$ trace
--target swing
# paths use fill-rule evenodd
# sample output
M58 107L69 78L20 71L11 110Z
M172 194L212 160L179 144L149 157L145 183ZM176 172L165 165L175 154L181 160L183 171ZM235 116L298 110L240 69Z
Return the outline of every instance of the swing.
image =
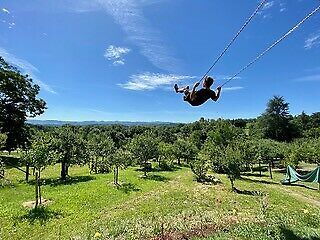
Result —
M226 53L231 46L236 40L241 33L258 13L260 9L264 6L267 0L263 0L236 34L210 67L200 80L196 83L192 91L193 92L189 92L189 87L179 89L177 85L174 86L176 92L183 92L186 96L191 95L196 95L197 91L195 90L197 86L199 86L202 80L205 80L207 76L216 65L219 61ZM320 5L316 8L287 32L277 40L273 43L255 58L241 69L229 78L221 85L219 87L219 96L221 88L234 79L244 71L254 64L259 60L271 50L284 40L291 34L296 30L306 21L310 18L320 10ZM216 100L210 96L214 93L218 94L213 91L211 90L209 85L210 94L209 92L205 97L207 101L211 97L215 102ZM193 106L198 106L204 103L205 101L200 104L193 105L192 101L187 101ZM205 81L204 82L204 88L205 86Z

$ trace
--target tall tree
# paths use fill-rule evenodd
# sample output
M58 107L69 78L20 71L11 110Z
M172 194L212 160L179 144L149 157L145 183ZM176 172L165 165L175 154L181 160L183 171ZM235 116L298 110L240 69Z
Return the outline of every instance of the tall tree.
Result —
M41 88L34 83L32 79L28 75L24 75L15 67L10 65L0 56L0 124L1 132L7 134L6 148L9 152L19 146L23 146L27 140L26 137L29 134L26 134L25 122L28 117L34 117L43 113L46 107L45 101L37 97Z
M56 129L55 136L55 143L54 143L56 151L58 152L60 156L58 160L61 164L61 179L66 180L68 173L69 166L72 164L85 164L87 160L87 150L86 143L82 137L77 131L77 128L73 126L63 126L63 127Z
M265 112L259 119L260 126L262 129L264 137L279 141L290 141L294 138L296 134L295 127L291 121L291 117L289 113L289 103L286 102L282 96L274 96L268 103Z

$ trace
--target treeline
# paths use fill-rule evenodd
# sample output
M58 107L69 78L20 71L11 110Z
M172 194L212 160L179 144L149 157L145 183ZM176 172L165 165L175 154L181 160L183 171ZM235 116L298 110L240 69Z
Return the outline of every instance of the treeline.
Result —
M32 126L25 123L27 118L37 116L44 112L46 105L43 100L37 98L40 89L27 75L23 75L15 68L8 64L0 57L0 149L9 151L18 150L21 156L20 164L26 165L26 179L31 167L38 171L38 177L46 166L59 163L61 167L61 180L67 180L69 172L69 167L73 165L88 165L91 173L105 173L114 172L114 183L118 184L119 170L127 167L140 165L145 177L155 164L159 169L168 170L172 169L178 165L186 165L190 167L198 181L207 181L211 178L206 174L210 171L227 174L233 186L234 180L241 176L241 172L251 170L255 164L268 163L272 175L271 168L276 164L284 165L291 164L297 166L301 161L319 164L320 154L320 112L309 115L303 112L299 115L293 117L289 112L289 104L280 96L275 96L268 102L264 113L255 119L217 120L208 120L204 119L188 124L179 124L167 126L132 126L128 127L119 125L107 126L70 126L54 127ZM4 177L4 166L3 161L0 165L0 175Z

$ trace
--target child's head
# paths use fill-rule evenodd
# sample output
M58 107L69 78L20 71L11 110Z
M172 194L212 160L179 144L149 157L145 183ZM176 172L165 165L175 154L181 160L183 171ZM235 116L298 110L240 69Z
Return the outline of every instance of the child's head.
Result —
M208 88L210 88L214 82L214 79L212 77L208 76L206 76L203 82L203 87Z

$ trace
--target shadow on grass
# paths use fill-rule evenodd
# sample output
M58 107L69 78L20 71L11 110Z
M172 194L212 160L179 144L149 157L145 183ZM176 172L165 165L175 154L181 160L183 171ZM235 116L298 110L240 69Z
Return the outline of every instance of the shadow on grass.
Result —
M136 192L142 190L138 188L137 189L136 185L135 185L131 183L125 183L117 185L117 189L120 191L125 192L123 193L129 194L131 192Z
M170 180L171 179L164 176L153 174L149 174L151 175L147 175L145 178L143 175L142 179L149 180L157 181L166 182Z
M60 211L53 211L45 207L41 206L39 206L39 207L31 209L24 215L19 218L22 221L27 221L31 224L33 224L38 221L39 223L43 224L47 221L51 219L56 219L64 216L62 214Z
M242 173L242 175L247 176L249 176L260 177L260 173L258 172L246 172ZM270 175L268 175L263 172L261 175L263 177L267 177Z
M73 177L68 177L66 180L50 178L44 179L40 181L42 181L42 185L49 185L53 187L59 186L62 185L71 185L83 182L87 182L96 179L95 177L91 176L71 176ZM35 180L31 180L31 181L27 182L32 185L35 185Z
M248 195L253 196L262 196L263 194L262 192L258 191L256 191L242 190L235 188L234 187L234 192L238 194Z
M284 184L287 186L291 186L302 187L307 189L314 190L318 191L318 189L316 188L304 185L302 184L293 183L289 184Z
M281 227L280 229L281 233L285 240L320 240L320 238L316 236L306 237L308 238L303 238L297 235L291 230L284 227Z
M175 166L169 167L171 166L166 166L164 167L157 167L151 168L153 169L149 172L174 172L182 169L181 167Z
M277 183L273 182L260 179L252 179L244 177L242 177L241 180L254 183L270 184L279 185L279 183Z

